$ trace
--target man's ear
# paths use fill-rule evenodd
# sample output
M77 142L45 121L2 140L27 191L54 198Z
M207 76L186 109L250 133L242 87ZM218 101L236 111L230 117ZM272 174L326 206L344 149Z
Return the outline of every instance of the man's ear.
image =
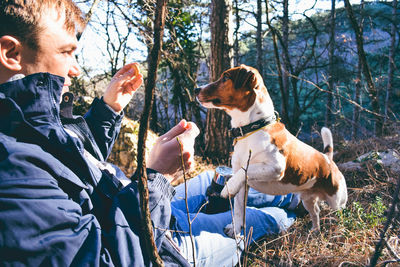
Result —
M12 71L20 71L22 67L21 64L21 59L22 45L20 41L19 41L15 38L11 36L6 35L1 37L0 38L0 64L7 69L11 70Z

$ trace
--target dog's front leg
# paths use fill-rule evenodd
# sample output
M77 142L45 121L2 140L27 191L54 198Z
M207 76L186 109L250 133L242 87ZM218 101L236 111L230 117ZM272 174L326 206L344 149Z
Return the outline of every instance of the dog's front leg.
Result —
M267 163L254 163L249 166L247 175L248 173L249 180L256 181L265 181L269 182L278 181L283 177L286 165L284 158L282 159L279 158L274 160Z
M279 158L268 163L254 163L249 165L247 173L249 180L254 181L277 181L281 179L284 173L285 167L285 161ZM221 196L228 199L228 194L231 196L235 196L238 191L244 186L245 178L245 171L243 168L239 168L229 180L221 192Z
M225 234L231 238L235 238L235 233L237 236L241 235L241 231L243 226L244 212L244 210L246 206L244 202L245 196L245 188L246 187L242 186L239 191L236 195L234 199L234 209L233 216L232 220L233 222L227 225L224 229Z
M232 197L235 196L244 185L245 179L245 171L242 169L238 169L230 179L229 179L221 192L221 196L224 198L228 198L228 195Z

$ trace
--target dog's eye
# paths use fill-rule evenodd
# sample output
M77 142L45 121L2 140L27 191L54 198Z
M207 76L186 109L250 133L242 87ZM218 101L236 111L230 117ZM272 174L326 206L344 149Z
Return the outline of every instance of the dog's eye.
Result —
M225 81L229 80L229 76L227 75L223 75L222 80L222 82L227 82Z
M212 99L212 103L215 105L222 103L221 102L221 100L217 98L213 100Z

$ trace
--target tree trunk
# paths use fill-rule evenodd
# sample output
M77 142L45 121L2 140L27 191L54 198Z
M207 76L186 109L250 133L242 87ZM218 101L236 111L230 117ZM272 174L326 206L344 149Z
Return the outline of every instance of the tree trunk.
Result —
M262 77L264 73L263 70L264 61L263 59L262 40L262 0L257 0L257 12L256 16L257 26L256 40L257 54L257 68L261 75Z
M284 87L282 70L283 70L281 63L277 41L276 30L271 24L269 18L269 4L268 0L265 0L266 10L267 24L269 28L271 31L274 50L274 53L278 75L278 81L282 99L281 104L281 114L282 118L285 123L290 124L289 118L288 105L288 95L285 90Z
M155 9L153 45L148 58L148 76L145 88L145 103L143 113L140 121L138 145L138 152L137 156L138 166L134 176L138 181L138 187L140 195L141 217L142 215L143 228L145 240L145 248L148 253L153 266L164 266L162 261L158 253L154 238L149 208L149 196L146 170L145 147L147 136L147 132L149 125L149 120L153 102L155 89L155 84L157 77L157 72L160 56L160 52L162 45L162 38L165 24L167 0L157 0Z
M235 8L235 19L236 23L234 35L235 36L234 47L234 66L238 66L239 64L239 36L240 20L238 2L240 0L234 0Z
M282 74L283 90L284 96L285 94L288 100L289 100L289 90L290 92L289 85L289 73L290 65L287 51L289 46L289 15L288 0L283 0L282 4L283 4L282 30ZM289 101L287 107L286 112L288 113L283 116L288 118L290 117L289 112ZM289 128L291 128L292 122L288 121L286 122ZM284 110L283 108L282 106L282 110Z
M359 59L358 61L357 74L357 78L356 78L354 95L353 99L355 103L360 104L361 104L361 91L362 81L361 64ZM352 140L356 140L358 135L358 131L360 116L360 110L358 106L354 106L353 109L353 119L352 136Z
M380 109L378 95L369 67L364 49L363 40L363 35L357 22L351 5L349 0L344 0L346 9L353 29L355 33L358 55L362 68L362 72L367 83L368 91L369 95L371 99L371 104L372 110L375 114L376 118L375 123L375 135L378 136L382 135L383 119L380 115Z
M329 57L329 72L328 89L329 93L327 95L327 103L325 117L325 124L327 127L331 127L333 122L333 112L332 112L334 107L333 102L333 94L335 83L336 75L334 70L335 64L334 60L335 42L335 38L336 34L335 30L336 18L336 0L331 0L331 1L330 34Z
M232 0L212 0L211 5L210 27L211 31L211 65L210 76L212 82L218 79L224 70L233 67L233 46L232 19ZM207 123L205 137L206 146L204 155L216 163L227 163L229 159L229 153L232 142L229 134L230 120L225 112L215 109L209 109L207 113Z
M354 95L353 99L356 103L361 105L361 99L362 79L362 70L361 61L359 57L358 59L357 74L357 78L356 78ZM356 140L358 136L358 132L360 117L360 110L358 106L354 106L353 111L353 121L352 136L352 140ZM359 23L359 27L361 34L362 36L364 27L363 20ZM362 0L361 5L361 9L364 9L364 0Z
M159 132L158 121L157 103L157 99L158 98L154 97L152 107L150 123L150 129L155 132Z
M394 60L395 56L396 46L396 24L397 18L396 20L397 12L397 0L393 0L392 18L391 31L391 44L389 54L388 78L387 89L386 87L385 104L384 112L385 116L385 123L389 118L390 99L393 88L393 83L395 64Z

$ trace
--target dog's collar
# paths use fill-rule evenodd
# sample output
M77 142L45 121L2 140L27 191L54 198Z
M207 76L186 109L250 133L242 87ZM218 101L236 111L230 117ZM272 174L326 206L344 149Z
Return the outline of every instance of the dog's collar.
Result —
M275 115L272 115L272 116L258 120L252 123L248 124L247 125L235 128L231 128L230 131L233 137L235 138L242 137L252 132L254 132L278 120L280 120L276 118L280 118Z

